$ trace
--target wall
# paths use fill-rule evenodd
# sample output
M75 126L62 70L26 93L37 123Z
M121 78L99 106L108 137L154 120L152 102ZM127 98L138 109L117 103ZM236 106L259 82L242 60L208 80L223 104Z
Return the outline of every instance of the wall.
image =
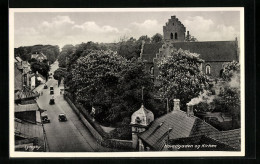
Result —
M103 141L103 137L99 134L87 120L83 115L76 107L66 95L64 95L65 100L67 101L70 106L78 116L81 120L82 122L89 130L98 142L101 143Z
M97 127L99 125L94 125L93 127L93 122L88 121L89 117L88 119L89 116L85 115L88 113L86 112L82 112L87 110L80 110L80 104L78 109L72 102L69 97L64 94L64 98L68 103L73 110L81 120L84 125L86 126L97 141L97 142L103 146L105 146L111 148L123 150L128 150L126 151L132 150L132 141L128 140L124 140L110 139L106 138L109 137Z
M36 111L27 111L23 112L15 112L15 118L16 118L27 121L34 123L36 123Z
M206 62L202 64L202 69L203 73L206 73L206 65L210 65L210 75L207 76L214 78L219 78L220 76L220 72L222 68L223 70L223 64L227 62Z

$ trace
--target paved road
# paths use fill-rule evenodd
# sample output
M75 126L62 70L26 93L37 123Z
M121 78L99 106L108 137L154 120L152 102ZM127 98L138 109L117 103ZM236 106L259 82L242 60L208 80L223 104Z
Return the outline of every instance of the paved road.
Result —
M37 101L41 109L46 109L45 113L47 113L51 123L44 124L49 150L51 152L87 152L110 151L106 148L102 147L98 144L87 128L82 124L67 102L64 100L63 95L60 95L60 90L57 84L57 80L51 79L47 81L48 89L43 89L42 90L43 86L38 87L36 90L40 91L41 90L43 91L43 95L39 97ZM55 105L49 105L49 100L51 96L50 95L49 86L54 86ZM68 121L64 122L59 122L58 117L59 113L66 113ZM52 67L50 72L54 72L58 67L58 63L54 63Z

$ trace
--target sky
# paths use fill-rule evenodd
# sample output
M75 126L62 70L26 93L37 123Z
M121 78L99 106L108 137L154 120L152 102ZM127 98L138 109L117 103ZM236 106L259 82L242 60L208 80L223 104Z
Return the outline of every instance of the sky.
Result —
M14 45L16 48L22 46L29 46L39 44L46 44L57 45L61 48L67 44L77 44L90 41L108 43L117 42L122 36L138 38L143 35L147 35L151 37L156 33L163 34L163 27L171 16L175 15L184 25L191 35L198 39L198 41L218 41L233 40L240 35L240 16L239 11L176 11L137 12L14 12Z

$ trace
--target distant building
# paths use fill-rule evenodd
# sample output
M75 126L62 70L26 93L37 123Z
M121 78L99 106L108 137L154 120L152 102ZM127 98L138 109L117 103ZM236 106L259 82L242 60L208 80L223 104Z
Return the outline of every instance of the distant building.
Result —
M169 56L173 49L177 49L189 50L190 52L200 54L199 57L205 61L201 66L201 71L211 78L217 78L221 76L223 71L223 67L225 63L239 60L239 51L237 39L233 41L216 41L194 42L188 42L184 39L190 35L188 31L186 36L186 29L184 25L173 15L168 21L164 27L163 25L163 35L164 39L163 43L147 43L143 42L140 56L146 65L146 70L152 74L155 84L159 84L156 78L159 74L159 69L158 71L157 63L163 58Z
M239 151L241 142L240 139L240 128L232 131L220 131L215 128L194 115L193 106L187 106L187 113L181 110L179 104L180 103L178 99L174 99L174 109L166 114L154 120L153 119L153 114L149 111L142 108L138 110L133 114L131 119L133 147L138 149L140 151L159 151L164 150L181 151L177 148L173 149L175 144L182 144L194 145L198 144L213 145L219 145L216 147L204 147L200 150L206 150ZM187 147L180 150L191 150L191 147ZM144 124L144 121L151 121Z
M47 60L47 57L42 53L38 53L37 51L36 53L31 55L31 59L35 59L40 62L44 61L42 60Z

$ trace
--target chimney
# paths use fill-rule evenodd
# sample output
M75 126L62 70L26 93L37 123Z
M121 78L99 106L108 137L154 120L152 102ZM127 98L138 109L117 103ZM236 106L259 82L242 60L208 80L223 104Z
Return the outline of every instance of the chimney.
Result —
M189 31L187 31L187 36L189 36Z
M174 106L173 111L181 110L180 109L180 104L179 106L180 100L178 99L174 99Z
M188 103L187 104L187 113L188 117L194 116L193 107L194 106Z

